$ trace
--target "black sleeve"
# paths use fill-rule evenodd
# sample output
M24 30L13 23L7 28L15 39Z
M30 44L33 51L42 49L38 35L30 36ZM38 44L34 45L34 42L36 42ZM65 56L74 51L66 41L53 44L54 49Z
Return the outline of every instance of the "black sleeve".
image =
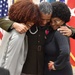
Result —
M75 28L70 27L70 28L72 31L72 35L69 37L73 37L71 38L75 39Z
M58 55L56 62L55 60L54 65L57 70L61 69L65 67L67 62L69 61L70 50L69 45L69 41L68 37L64 36L60 33L57 31L55 33L55 40L57 43L59 50L59 57Z
M0 67L0 75L10 75L10 74L9 70L5 69Z

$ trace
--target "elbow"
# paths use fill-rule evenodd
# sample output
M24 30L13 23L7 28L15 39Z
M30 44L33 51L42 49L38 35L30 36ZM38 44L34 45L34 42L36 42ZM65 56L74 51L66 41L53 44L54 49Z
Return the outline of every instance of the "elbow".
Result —
M61 53L63 56L68 57L70 54L70 50L65 48Z

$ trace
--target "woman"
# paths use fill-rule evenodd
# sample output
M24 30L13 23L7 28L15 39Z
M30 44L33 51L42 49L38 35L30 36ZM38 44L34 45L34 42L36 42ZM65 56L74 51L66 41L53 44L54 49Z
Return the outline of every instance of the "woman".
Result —
M3 65L1 66L9 70L10 71L10 75L20 75L22 70L23 65L26 59L28 49L27 48L27 36L24 34L26 33L20 34L15 30L12 30L10 33L10 38L8 42L7 46L5 50L5 54L3 56L3 60L1 65ZM31 2L28 2L24 0L21 0L17 2L10 7L9 12L9 19L16 22L21 23L27 24L26 25L26 26L28 29L34 25L34 23L38 23L37 22L39 23L41 13L40 15L40 12L38 6ZM10 28L13 29L13 27Z
M49 30L49 34L47 35L47 39L45 45L45 70L44 68L45 72L44 70L44 75L73 75L72 70L72 68L69 60L70 54L69 40L67 36L64 36L58 31L57 30L60 26L65 25L66 25L66 21L67 23L70 19L70 14L71 16L70 11L66 4L61 2L54 2L53 4L52 2L53 11L51 20L50 24L51 28Z

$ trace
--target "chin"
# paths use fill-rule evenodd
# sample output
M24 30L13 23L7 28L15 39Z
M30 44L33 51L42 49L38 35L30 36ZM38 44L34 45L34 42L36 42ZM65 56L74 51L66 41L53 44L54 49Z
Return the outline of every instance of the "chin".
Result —
M43 26L47 26L45 25L40 25Z
M53 30L57 30L57 28L53 27L52 26Z

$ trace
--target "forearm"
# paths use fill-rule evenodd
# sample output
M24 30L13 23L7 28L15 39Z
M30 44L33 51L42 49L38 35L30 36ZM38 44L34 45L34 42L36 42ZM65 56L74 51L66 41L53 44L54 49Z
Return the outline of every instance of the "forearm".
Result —
M5 30L9 32L13 29L14 29L18 32L20 33L24 33L27 32L28 28L25 24L21 23L14 22L10 20L7 20L0 18L0 27Z
M69 37L73 37L71 38L75 39L75 28L70 27L70 28L72 31L72 35Z
M7 20L3 19L5 18L0 18L0 27L5 30L8 31L11 26L13 23L13 21Z

